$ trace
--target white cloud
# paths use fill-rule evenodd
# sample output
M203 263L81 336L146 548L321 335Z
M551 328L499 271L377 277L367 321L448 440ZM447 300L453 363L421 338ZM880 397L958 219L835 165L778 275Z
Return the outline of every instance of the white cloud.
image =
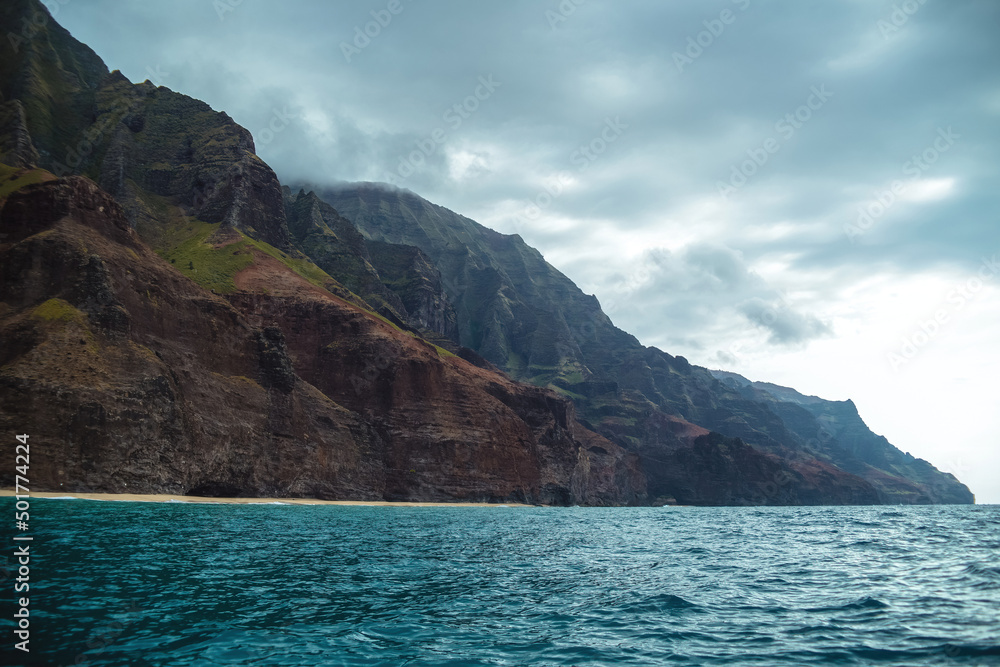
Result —
M945 199L951 196L955 188L956 178L936 178L934 179L922 179L908 185L906 189L900 196L900 201L923 202L936 201Z

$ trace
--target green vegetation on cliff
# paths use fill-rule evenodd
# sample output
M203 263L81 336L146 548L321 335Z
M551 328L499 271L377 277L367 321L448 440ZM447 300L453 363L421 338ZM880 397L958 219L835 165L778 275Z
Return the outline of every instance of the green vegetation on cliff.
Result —
M163 230L157 252L177 269L203 287L224 294L235 292L237 288L233 279L238 273L254 264L254 249L272 257L315 286L324 289L339 286L337 282L307 259L294 257L264 242L250 238L238 230L226 229L219 223L207 223L194 218Z
M0 207L2 207L4 201L14 192L26 186L45 181L54 179L56 177L44 169L20 169L4 164L0 163Z
M51 298L34 308L32 312L32 316L43 321L56 321L65 322L76 321L82 323L86 321L86 315L66 301L59 298Z
M235 292L236 286L233 279L237 273L253 264L253 256L249 249L249 243L240 235L241 241L223 247L209 241L221 225L192 220L186 227L179 226L169 231L169 249L157 251L163 258L171 262L177 269L203 287L224 294Z

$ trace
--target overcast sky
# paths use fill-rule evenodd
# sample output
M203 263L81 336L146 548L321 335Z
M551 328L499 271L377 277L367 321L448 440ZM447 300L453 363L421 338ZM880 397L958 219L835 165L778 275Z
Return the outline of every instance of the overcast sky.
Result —
M56 19L133 81L151 80L225 110L254 134L258 151L284 182L383 181L397 184L502 232L519 234L602 304L615 323L648 344L712 368L722 368L833 400L853 399L872 430L966 482L982 502L1000 503L1000 219L1000 3L989 0L799 1L732 0L599 2L595 0L472 2L420 0L353 1L181 0L163 4L106 0L51 0Z

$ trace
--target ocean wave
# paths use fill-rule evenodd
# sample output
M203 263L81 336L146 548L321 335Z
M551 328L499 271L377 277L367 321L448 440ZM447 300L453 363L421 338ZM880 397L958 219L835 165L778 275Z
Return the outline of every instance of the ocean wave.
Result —
M893 649L863 646L851 650L856 657L868 660L888 661L915 660L939 660L970 657L975 658L987 656L1000 656L1000 645L992 644L961 644L945 643L939 645L908 649Z
M617 606L613 608L614 615L622 614L635 615L646 614L652 612L669 612L700 609L700 606L681 597L673 594L663 593L647 597L637 601Z
M1000 579L1000 566L994 566L981 563L971 563L965 567L963 571L967 573L992 579Z
M852 610L889 609L888 604L874 597L868 596L864 596L859 598L839 604L812 608L807 609L807 611L814 612L824 612Z

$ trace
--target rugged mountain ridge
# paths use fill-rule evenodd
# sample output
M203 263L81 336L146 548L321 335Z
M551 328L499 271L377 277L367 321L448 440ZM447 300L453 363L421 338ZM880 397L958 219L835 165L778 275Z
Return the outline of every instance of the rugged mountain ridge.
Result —
M2 62L44 73L21 88L4 79L3 90L29 110L14 139L45 147L40 162L60 172L66 165L51 157L86 140L71 171L85 175L61 177L28 164L3 166L0 205L0 428L32 434L32 489L155 492L373 499L515 501L561 504L628 504L645 502L645 480L635 456L577 424L571 403L548 390L517 383L493 370L477 367L385 319L293 245L282 191L273 172L254 153L250 133L202 103L148 83L133 85L118 73L94 65L83 83L62 68L62 53L100 63L49 18L15 51L5 42ZM77 117L70 133L49 136L30 110L49 85L48 76L73 83L80 95L47 99L54 113ZM20 2L23 11L45 12L40 2ZM3 472L0 484L13 484L12 473Z
M293 243L313 262L350 291L359 296L377 312L400 326L409 327L426 338L440 342L451 348L458 342L455 314L443 290L439 273L417 247L367 242L354 225L314 193L301 190L295 193L285 186L283 190L286 219Z
M973 501L971 494L952 474L940 472L928 462L901 451L884 438L873 433L864 422L853 401L831 401L812 396L806 396L791 388L764 382L753 382L735 373L713 370L712 374L750 399L766 403L815 453L841 468L863 476L872 476L880 493L880 501L888 503L926 503L930 502L968 503Z
M459 317L459 340L516 379L552 388L573 400L584 422L606 437L643 456L647 472L669 457L675 444L660 435L659 425L674 417L749 444L755 452L779 458L788 468L777 476L793 479L811 489L798 497L800 502L971 503L972 493L956 479L924 463L903 465L907 457L886 441L870 432L856 413L839 415L843 427L834 435L828 434L832 412L810 411L718 379L710 371L654 348L647 348L613 325L593 296L586 295L517 235L502 235L405 190L376 184L343 184L315 190L371 240L419 246L442 271L443 282ZM662 490L671 495L678 487L673 481ZM698 469L693 459L687 459L689 474ZM773 478L763 484L773 492ZM834 489L851 489L841 497Z
M459 343L458 324L457 316L444 289L441 274L427 256L416 246L367 241L365 244L381 282L398 297L406 310L409 322L417 328L425 338L450 348Z
M929 467L915 480L873 458L856 466L808 444L819 417L800 406L717 380L710 372L640 342L613 326L594 297L586 295L518 237L500 234L405 191L363 184L336 188L282 188L272 169L255 155L252 136L225 114L166 88L130 82L46 16L19 44L0 44L1 148L13 163L0 167L0 331L5 351L0 363L0 425L18 429L30 426L49 446L39 479L50 488L149 491L431 500L516 500L551 503L797 504L961 501L960 484ZM0 10L3 28L46 10L36 0L15 0Z
M646 484L631 455L575 423L571 404L546 390L518 384L449 355L316 286L266 253L234 277L240 289L223 299L187 279L140 241L117 202L86 178L70 177L27 186L9 195L0 215L5 242L0 248L0 334L5 342L0 364L0 428L31 433L37 455L32 478L37 489L87 490L411 500L470 500L600 504L642 502ZM271 288L255 290L257 279Z

